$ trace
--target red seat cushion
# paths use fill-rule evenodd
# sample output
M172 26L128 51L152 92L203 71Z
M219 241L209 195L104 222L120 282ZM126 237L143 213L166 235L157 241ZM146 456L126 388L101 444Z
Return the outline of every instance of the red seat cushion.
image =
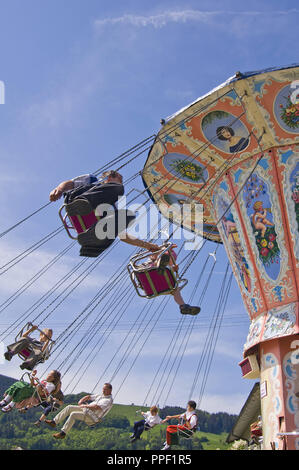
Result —
M147 296L154 296L158 294L165 293L169 291L174 287L176 282L173 274L171 270L166 267L163 274L159 274L157 268L155 268L150 270L146 271L137 272L135 273L140 285L145 292ZM169 285L166 279L167 276L169 283ZM156 291L155 293L154 288Z
M26 358L28 358L30 356L31 352L31 351L26 348L22 350L19 354Z
M75 229L79 234L84 232L92 226L99 220L96 216L93 210L92 212L86 215L78 216L69 216L70 219Z

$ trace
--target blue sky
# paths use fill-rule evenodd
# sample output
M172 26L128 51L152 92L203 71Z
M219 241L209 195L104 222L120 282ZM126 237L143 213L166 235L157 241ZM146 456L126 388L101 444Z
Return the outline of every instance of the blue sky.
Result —
M48 200L48 193L58 182L96 169L136 143L159 129L160 118L168 116L218 85L238 71L255 70L298 62L297 28L299 13L295 1L252 1L247 3L235 1L142 1L62 0L10 0L0 0L0 79L5 83L6 103L0 106L1 198L1 231ZM249 325L235 279L201 408L211 411L239 412L254 382L242 380L238 366ZM177 324L180 314L171 301L163 314L160 326L146 345L117 398L122 403L141 403L169 340L169 324ZM184 405L189 395L188 384L192 381L215 303L215 285L220 285L227 257L221 246L212 289L208 291L200 318L192 336L176 384L167 403ZM130 252L127 248L117 246L113 252L53 315L50 326L60 332L93 296L100 285L104 286L108 276ZM59 225L57 203L0 241L1 265ZM0 294L3 301L69 242L63 233L1 277ZM4 328L43 294L52 283L78 262L78 251L76 247L46 275L0 316L0 326ZM78 388L88 390L96 382L127 328L126 324L121 331L115 332ZM185 289L188 297L207 253L215 248L209 243L187 274L191 285ZM132 322L145 302L133 296L131 304L124 314L123 323ZM126 178L141 169L146 158L143 154L135 165L130 165L123 171ZM1 366L1 373L18 377L19 370L15 361ZM70 373L65 379L66 384L71 377ZM139 180L136 187L143 188Z

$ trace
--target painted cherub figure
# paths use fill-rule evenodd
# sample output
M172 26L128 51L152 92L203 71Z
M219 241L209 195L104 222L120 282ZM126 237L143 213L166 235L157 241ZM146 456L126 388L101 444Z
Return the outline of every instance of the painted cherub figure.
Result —
M252 222L256 230L261 230L261 236L264 237L267 229L267 226L274 226L274 224L266 218L267 216L267 212L271 210L266 208L264 210L262 201L258 201L253 205L254 213L252 217Z

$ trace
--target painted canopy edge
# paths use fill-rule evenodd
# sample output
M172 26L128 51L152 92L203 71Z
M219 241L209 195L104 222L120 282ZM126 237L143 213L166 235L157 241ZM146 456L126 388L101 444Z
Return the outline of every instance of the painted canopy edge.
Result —
M256 71L240 72L240 76L234 75L229 78L224 82L218 86L214 88L205 94L199 97L195 100L171 115L164 120L168 123L172 119L179 115L182 112L186 110L198 102L212 94L217 91L218 91L233 82L248 78L252 76L259 75L264 73L268 73L274 71L284 70L298 67L299 63L295 63L284 66L278 67L271 67L263 69Z

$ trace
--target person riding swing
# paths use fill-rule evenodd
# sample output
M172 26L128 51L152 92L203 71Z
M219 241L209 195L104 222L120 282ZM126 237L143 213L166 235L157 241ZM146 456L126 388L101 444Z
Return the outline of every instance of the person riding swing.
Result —
M64 396L60 388L54 393L52 393L50 397L49 397L45 400L41 402L39 406L43 409L42 415L39 418L34 424L38 428L46 419L51 412L55 412L56 411L63 405L64 401Z
M50 192L50 201L55 201L59 199L64 195L64 205L60 210L60 216L66 229L69 234L69 228L75 228L78 233L76 238L81 246L80 253L81 256L96 257L111 245L119 233L122 241L132 245L154 251L158 250L158 246L152 243L140 240L130 235L126 231L127 227L133 222L135 216L132 212L127 210L117 209L117 202L124 194L123 178L121 174L114 170L109 170L102 174L103 181L99 181L95 175L90 174L82 175L73 179L62 182ZM74 227L67 226L65 217L62 217L61 212L64 207L68 217L71 218Z
M162 450L170 450L172 445L177 445L179 436L187 438L191 438L197 428L198 424L198 418L195 411L196 409L196 403L191 400L188 403L186 412L185 413L173 416L166 416L165 421L172 419L179 419L183 421L183 424L177 425L171 425L167 426L166 433L166 441Z
M45 380L39 381L36 376L37 371L35 369L31 374L25 373L29 375L29 383L24 381L23 379L15 382L5 391L4 396L0 403L1 412L6 413L11 411L15 408L22 410L25 408L30 408L39 405L53 394L55 394L60 388L61 384L60 380L61 376L60 372L56 370L51 371L47 376Z
M134 443L138 438L139 440L143 432L151 429L155 426L159 424L164 423L164 420L161 419L159 415L159 411L157 407L158 406L152 406L148 412L140 412L143 417L143 419L134 422L133 432L131 436L130 435L131 443Z
M52 435L56 439L64 439L75 423L77 421L84 421L88 426L92 426L98 423L111 409L113 405L112 390L112 385L109 383L104 383L102 394L87 395L79 400L78 405L68 405L62 410L51 420L45 420L46 424L53 428L58 424L66 419L65 423L61 429L61 431ZM88 400L92 403L87 404Z
M10 362L14 355L18 355L26 360L20 365L21 369L33 370L36 365L40 362L42 362L47 359L49 347L52 341L53 330L46 328L40 331L39 340L33 338L29 335L39 328L36 326L28 323L24 328L28 328L25 332L21 331L17 337L15 342L7 346L7 350L4 354L5 359Z
M138 295L150 299L160 295L171 294L176 302L179 306L181 315L197 315L202 309L198 306L193 306L186 304L182 296L181 291L188 281L180 277L178 273L179 267L177 263L177 256L174 250L178 245L170 243L165 243L155 253L145 252L133 256L127 268L134 286Z

